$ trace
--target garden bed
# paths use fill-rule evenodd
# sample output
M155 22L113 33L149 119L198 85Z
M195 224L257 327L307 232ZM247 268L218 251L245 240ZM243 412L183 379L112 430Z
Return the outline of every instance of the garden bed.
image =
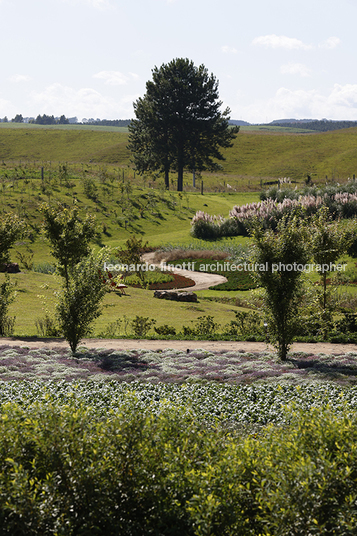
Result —
M165 290L180 289L195 286L195 282L191 279L178 274L171 274L174 280L166 282L154 283L149 284L149 290ZM136 288L141 288L141 284L133 284L129 286Z

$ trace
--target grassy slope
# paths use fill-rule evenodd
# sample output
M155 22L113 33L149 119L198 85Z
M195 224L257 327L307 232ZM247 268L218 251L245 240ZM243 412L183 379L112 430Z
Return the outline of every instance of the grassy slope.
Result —
M122 245L131 233L143 236L153 246L169 243L190 243L190 221L196 210L203 210L211 214L221 214L226 216L234 204L243 204L258 199L258 193L215 193L205 191L203 196L196 192L186 193L180 198L176 191L164 194L171 202L171 208L163 201L158 202L154 210L146 210L143 217L130 220L126 229L122 220L128 217L117 204L122 174L120 167L108 166L109 171L116 179L102 184L99 177L101 167L94 164L87 165L89 160L114 160L120 154L118 166L126 166L129 162L129 156L126 151L127 136L126 132L109 131L105 128L52 128L22 126L0 127L0 159L4 160L0 177L4 177L12 166L11 161L37 160L34 166L26 164L26 175L29 179L28 183L20 179L14 183L8 178L3 182L0 203L0 211L14 211L40 225L41 218L38 208L39 202L48 201L48 196L40 192L39 159L44 161L46 178L58 168L54 162L83 162L96 179L100 201L96 203L84 195L81 174L82 167L77 164L69 164L70 180L73 184L70 189L58 183L54 186L50 200L57 200L71 204L76 197L82 213L87 211L95 213L100 226L106 225L106 232L101 234L101 243L110 246ZM246 188L248 182L240 176L265 174L277 177L290 174L280 170L302 169L317 170L323 167L332 168L338 162L342 163L339 169L353 168L351 162L356 162L357 170L356 128L343 131L309 135L284 135L261 133L241 133L234 146L227 154L225 180L235 186L240 180ZM166 323L173 324L177 329L200 316L210 314L220 323L226 323L234 317L233 307L203 302L197 306L193 306L153 300L151 291L132 289L129 298L107 297L104 313L96 325L96 332L104 329L105 325L124 315L132 318L137 314L156 318L159 324ZM12 277L18 281L18 297L12 308L12 313L17 315L16 334L36 334L34 320L43 315L38 297L42 293L50 296L53 289L53 278L33 272ZM34 262L51 261L48 245L38 237L31 247L34 251ZM140 183L137 178L132 195L138 202L151 191L150 183ZM211 185L221 188L223 174L210 176ZM25 252L25 247L18 243L12 252L12 259L16 261L16 250ZM125 170L125 180L133 181L132 172ZM215 291L204 291L203 295L224 295ZM44 291L39 286L47 282L51 287ZM247 240L240 238L236 242Z
M239 309L229 304L222 304L209 301L199 301L199 303L183 303L154 299L153 292L143 289L127 288L127 296L120 296L114 293L107 294L104 301L103 315L94 323L94 335L99 335L109 324L125 317L131 321L137 315L156 319L157 326L167 324L175 327L177 331L181 330L183 324L188 326L200 316L209 315L214 317L215 321L223 325L235 319L234 311ZM60 281L54 276L25 271L18 274L11 275L11 280L16 283L17 298L10 308L10 316L16 316L15 335L20 336L28 336L37 335L35 320L44 317L46 308L53 313L55 300L53 294L59 287ZM0 285L4 279L4 274L0 274ZM123 325L121 333L123 335Z
M257 199L257 194L203 194L189 193L180 199L177 193L163 194L163 199L170 200L171 206L163 201L158 202L154 212L146 210L143 217L132 220L126 230L123 224L119 225L115 212L121 217L121 210L116 203L119 195L119 183L115 182L111 195L104 193L98 179L98 203L85 196L80 178L70 178L74 185L73 190L57 184L53 189L51 203L57 200L71 204L73 195L77 199L81 214L88 211L96 214L100 230L105 223L106 232L101 232L100 244L116 247L123 244L130 234L142 235L153 247L169 243L185 244L194 242L190 235L190 221L196 210L205 210L213 214L218 213L226 215L235 203L245 203ZM106 297L103 315L96 321L94 334L98 335L105 327L119 318L127 317L131 320L137 315L156 319L157 325L168 324L172 325L179 331L183 324L188 325L199 316L212 315L219 324L225 324L234 319L235 307L206 301L196 304L185 304L153 299L153 292L140 289L130 289L127 296L120 297L112 293ZM53 276L23 271L19 274L12 275L11 279L17 283L17 297L11 308L11 315L16 316L15 335L21 336L37 334L35 321L44 316L46 307L51 312L54 306L53 293L59 284ZM6 211L16 211L25 216L29 222L40 224L41 218L38 208L40 201L48 201L46 195L40 194L41 182L40 178L34 178L26 185L22 179L16 182L14 187L6 188L1 200L0 209ZM53 262L47 242L38 235L32 244L27 239L27 244L34 252L33 263ZM139 203L151 190L147 188L143 189L135 188L131 195ZM16 262L18 252L26 253L26 246L18 242L11 251L11 259ZM0 273L0 284L5 276ZM238 237L237 242L247 240ZM196 241L201 247L203 241ZM12 186L12 180L6 186Z
M326 175L330 178L346 178L357 172L357 128L351 128L332 132L309 134L295 134L278 131L242 130L238 136L233 147L225 152L224 174L216 174L216 183L227 178L233 187L240 186L241 177L251 177L274 178L288 176L298 180L306 177L306 173L315 174L315 178L324 179ZM115 163L121 166L129 166L130 156L126 148L128 134L123 130L104 127L65 126L61 128L21 125L16 127L11 124L0 123L0 160L22 160L82 162L94 161L98 162Z

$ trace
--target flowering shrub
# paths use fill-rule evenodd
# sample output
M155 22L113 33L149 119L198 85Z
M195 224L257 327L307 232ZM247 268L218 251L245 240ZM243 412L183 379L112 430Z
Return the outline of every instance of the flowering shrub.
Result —
M300 195L297 199L293 196L287 197L280 201L270 198L240 206L234 206L229 214L229 218L225 219L220 216L211 216L199 210L192 220L192 235L197 238L208 239L212 239L227 236L231 236L244 235L248 234L251 223L254 219L258 219L265 228L275 228L278 222L284 215L291 214L298 211L306 216L309 216L316 213L323 205L327 206L332 217L349 218L353 217L357 215L357 193L353 192L334 192L330 194L326 192L321 195L318 194L314 195L310 193L305 195Z

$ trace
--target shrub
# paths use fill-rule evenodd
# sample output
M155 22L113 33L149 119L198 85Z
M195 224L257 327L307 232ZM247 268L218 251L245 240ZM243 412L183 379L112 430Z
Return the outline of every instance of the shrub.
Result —
M305 536L309 534L354 534L356 514L357 433L356 416L342 406L339 416L334 415L327 409L312 408L308 410L286 413L289 423L249 431L240 435L237 431L230 434L223 428L202 426L187 408L175 406L166 401L157 413L138 411L137 400L127 396L108 418L99 417L91 407L80 405L54 406L51 402L33 403L29 409L10 403L4 405L0 431L0 533L5 535L36 536L54 534L69 536L95 534L111 536L144 536L157 533L163 536L253 535Z
M120 330L120 326L122 322L121 319L116 319L116 320L110 323L106 327L103 331L98 334L98 337L101 338L111 339L116 337L119 330Z
M163 336L175 336L176 334L176 329L173 327L166 324L165 325L154 327L154 330L158 335Z
M59 295L59 300L56 307L57 317L59 327L65 338L69 342L72 352L75 353L77 346L81 339L90 334L93 321L101 314L101 302L105 295L106 291L106 286L103 282L99 274L100 268L103 262L105 251L97 255L93 253L72 268L70 278L66 281Z
M184 337L194 337L198 336L205 339L212 337L215 335L220 326L219 324L215 323L213 317L209 315L205 316L199 317L193 327L183 326L182 329L182 333Z
M194 238L205 240L214 240L218 239L221 235L220 227L217 223L209 221L202 219L193 224L191 229L191 233Z
M0 336L9 336L13 334L15 319L15 317L11 318L8 314L11 303L15 300L16 294L14 290L14 283L10 279L9 275L5 275L5 280L0 286Z
M33 265L33 271L36 272L46 274L52 274L56 271L56 267L52 264L47 262L43 262L41 263L40 263Z
M149 317L144 317L136 315L135 319L133 320L132 320L131 324L135 338L144 338L147 334L151 328L156 322L157 321L153 319L149 319Z
M262 335L262 327L263 329L261 318L258 313L254 312L235 311L236 320L232 321L226 326L225 331L227 334L236 336L237 335Z
M40 336L45 337L60 337L62 334L60 329L55 319L48 314L43 317L45 318L40 318L35 321L36 328Z

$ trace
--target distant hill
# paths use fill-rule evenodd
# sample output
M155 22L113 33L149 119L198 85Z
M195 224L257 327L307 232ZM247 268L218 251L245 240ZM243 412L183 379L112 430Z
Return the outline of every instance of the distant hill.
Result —
M239 120L229 120L229 124L237 126L249 126L250 124L250 123L245 121Z
M284 119L280 120L275 120L268 124L274 126L281 126L293 128L305 128L311 130L323 132L331 131L355 127L357 127L357 121L339 121L323 119L322 120L310 119L304 119L300 120L294 119Z

